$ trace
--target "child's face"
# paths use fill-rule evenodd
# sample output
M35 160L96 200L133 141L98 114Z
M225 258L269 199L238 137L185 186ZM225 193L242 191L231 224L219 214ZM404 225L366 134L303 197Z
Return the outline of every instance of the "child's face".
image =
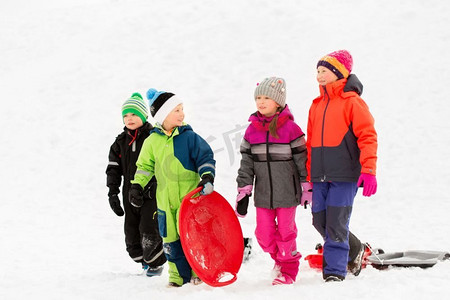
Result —
M142 126L143 124L143 123L140 117L136 115L131 113L127 113L124 117L124 123L127 129L128 128L130 130L134 130Z
M338 78L332 71L327 68L323 66L319 66L317 69L317 80L319 84L323 86L336 81L338 80Z
M162 125L164 129L169 131L173 129L175 127L181 126L182 125L184 120L184 115L183 104L179 104L171 111L165 119Z
M263 95L258 95L255 100L258 112L267 117L273 116L277 112L277 108L281 106L272 99L267 96Z

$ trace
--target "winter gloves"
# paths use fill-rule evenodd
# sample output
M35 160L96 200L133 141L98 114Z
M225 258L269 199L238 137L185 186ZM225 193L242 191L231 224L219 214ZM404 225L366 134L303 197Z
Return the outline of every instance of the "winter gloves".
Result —
M243 187L238 187L238 194L236 199L236 203L235 212L237 216L242 218L246 216L249 203L249 199L252 194L253 185L248 185ZM312 188L313 184L309 182L302 182L301 184L303 192L302 191L301 204L303 206L306 208L306 204L312 204Z
M301 202L301 206L304 206L306 210L306 205L309 204L311 205L312 203L312 192L313 184L310 182L301 182L302 191Z
M109 201L111 208L117 216L122 216L124 215L124 211L121 206L119 198L117 194L114 194L109 197Z
M369 174L365 173L361 173L361 174L358 180L357 185L358 187L363 186L363 196L367 196L368 197L375 194L377 190L377 183L376 176L374 175Z
M248 185L241 188L238 187L238 194L236 200L236 204L235 211L237 216L240 217L244 217L246 216L249 202L249 197L252 195L253 185Z
M212 175L208 174L204 174L201 178L201 180L197 187L203 187L202 192L201 190L200 194L205 195L211 194L213 192L214 188L213 184L214 182L214 178Z
M141 208L144 203L143 192L143 188L138 184L132 184L129 193L129 201L134 207Z

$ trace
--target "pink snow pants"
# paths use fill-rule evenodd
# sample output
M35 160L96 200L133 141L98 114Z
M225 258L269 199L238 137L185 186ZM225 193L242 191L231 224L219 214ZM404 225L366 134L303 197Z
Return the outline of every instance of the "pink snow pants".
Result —
M276 265L281 266L281 273L284 275L289 275L295 282L299 267L299 261L302 256L297 250L296 241L297 233L297 229L295 221L296 207L269 209L256 207L256 225L255 235L259 244L263 250L265 252L269 253L274 260Z

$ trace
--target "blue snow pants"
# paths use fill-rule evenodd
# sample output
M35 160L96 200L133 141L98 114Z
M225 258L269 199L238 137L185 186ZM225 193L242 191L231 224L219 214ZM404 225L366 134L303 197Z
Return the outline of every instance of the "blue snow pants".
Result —
M347 267L349 251L349 223L352 210L353 201L357 191L357 186L356 182L313 182L313 197L312 204L313 224L317 231L321 234L324 239L323 254L323 274L324 278L328 275L337 275L340 277L345 278L347 271Z

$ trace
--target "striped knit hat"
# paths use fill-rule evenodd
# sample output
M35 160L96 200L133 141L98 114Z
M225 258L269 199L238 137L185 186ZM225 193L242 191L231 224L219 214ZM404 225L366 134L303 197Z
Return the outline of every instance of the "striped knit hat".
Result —
M322 66L326 67L334 73L339 79L348 78L349 74L351 73L353 64L353 60L351 54L346 50L339 50L326 55L319 60L317 67Z
M146 104L142 97L139 93L133 93L131 97L125 101L123 105L122 106L122 119L127 113L131 113L136 115L139 116L143 123L147 122L148 112L147 106Z
M169 92L159 91L151 87L147 92L147 99L149 100L150 110L152 116L161 126L168 115L175 107L183 102L175 96L175 94Z
M257 84L254 95L255 99L260 95L268 96L281 106L281 108L285 108L286 96L286 84L284 78L274 77L266 78L261 82Z

